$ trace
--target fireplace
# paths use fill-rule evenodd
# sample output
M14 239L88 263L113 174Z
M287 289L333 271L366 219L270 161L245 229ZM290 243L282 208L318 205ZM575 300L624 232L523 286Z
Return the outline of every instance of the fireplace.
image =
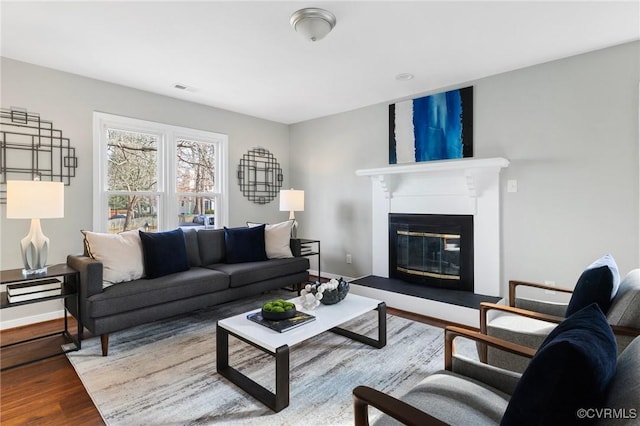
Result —
M389 213L389 277L424 286L473 292L474 288L473 215L407 214Z
M369 280L361 285L352 282L351 292L385 301L388 306L419 314L478 327L478 306L481 301L494 301L501 296L500 233L500 171L509 165L509 160L502 158L465 158L453 160L434 161L388 166L371 169L357 170L356 175L369 177L372 185L371 206L372 252L371 275L358 281ZM461 236L460 250L470 249L468 258L474 263L467 265L469 277L462 270L460 281L473 286L473 291L452 291L407 281L411 279L425 280L417 276L398 278L390 278L390 258L397 258L397 252L390 257L390 214L411 215L441 215L445 216L466 215L472 216L472 243L466 244L464 239L466 234ZM457 235L459 230L427 231L422 232L450 235ZM453 280L441 281L437 285L451 285ZM457 244L447 237L447 244Z

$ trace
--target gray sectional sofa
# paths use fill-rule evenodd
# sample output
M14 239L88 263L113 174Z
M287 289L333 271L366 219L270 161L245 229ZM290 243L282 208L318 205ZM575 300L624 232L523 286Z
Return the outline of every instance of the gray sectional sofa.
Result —
M131 327L257 294L270 290L298 284L308 280L309 260L294 252L294 257L251 262L225 264L225 232L219 229L184 229L184 237L189 265L188 270L151 279L143 278L116 284L103 288L103 264L85 254L68 256L66 264L80 272L80 304L70 298L66 299L67 309L95 336L101 335L102 353L105 357L108 352L108 337L110 333Z

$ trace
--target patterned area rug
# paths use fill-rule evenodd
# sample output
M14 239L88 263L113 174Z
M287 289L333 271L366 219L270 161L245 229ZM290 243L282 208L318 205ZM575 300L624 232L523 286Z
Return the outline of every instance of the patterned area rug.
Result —
M101 357L99 337L83 341L82 350L67 355L106 423L110 425L306 425L353 425L352 389L361 383L395 396L401 395L430 373L443 368L443 333L441 329L391 315L387 317L387 347L376 349L330 332L326 332L290 349L290 405L279 413L275 413L215 372L215 325L217 320L260 306L263 301L283 296L291 299L293 293L278 291L250 299L231 303L115 333L110 336L109 357ZM275 376L274 358L232 337L230 341L230 364L273 391ZM377 312L372 312L347 323L343 327L375 337L377 330ZM370 410L371 420L380 414L374 410Z

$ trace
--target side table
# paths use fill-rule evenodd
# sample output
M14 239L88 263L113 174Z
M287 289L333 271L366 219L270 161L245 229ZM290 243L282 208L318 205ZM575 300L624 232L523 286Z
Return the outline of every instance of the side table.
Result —
M310 256L317 256L318 264L317 273L318 271L318 280L322 279L321 278L320 241L312 239L297 238L292 240L292 244L293 252L294 256L298 257L303 256L307 257Z
M0 271L0 284L31 284L35 286L45 281L49 282L53 279L61 280L61 294L15 302L9 302L6 289L0 293L0 309L5 309L53 300L75 298L75 303L79 303L79 273L65 264L50 265L46 273L24 276L21 269L17 269ZM78 351L81 347L82 326L81 318L76 318L77 332L75 336L69 332L68 319L69 314L65 302L64 313L64 330L54 332L7 344L3 344L0 348L5 351L9 348L15 347L59 335L63 336L67 343L61 345L61 350L56 352L8 366L3 365L0 371L6 370L45 359L72 351Z

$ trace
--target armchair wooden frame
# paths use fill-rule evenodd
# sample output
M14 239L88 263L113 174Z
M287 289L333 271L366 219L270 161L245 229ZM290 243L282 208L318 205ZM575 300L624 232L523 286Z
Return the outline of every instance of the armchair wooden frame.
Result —
M509 296L508 300L509 306L485 302L480 303L480 333L486 335L488 330L487 316L488 310L497 310L547 322L558 324L566 318L541 313L515 307L516 295L516 288L519 286L527 286L542 289L562 292L567 293L573 293L573 290L565 288L546 285L544 284L511 280L509 283ZM640 335L640 329L611 325L614 334L634 337ZM481 362L487 363L488 349L487 345L480 341L480 352L479 357Z
M406 425L413 426L438 426L446 424L433 416L389 395L366 386L358 386L353 391L355 426L369 426L368 407L372 406ZM458 337L468 338L511 353L532 358L536 350L502 340L497 338L459 327L448 326L445 330L445 369L451 372L455 353L454 339Z

